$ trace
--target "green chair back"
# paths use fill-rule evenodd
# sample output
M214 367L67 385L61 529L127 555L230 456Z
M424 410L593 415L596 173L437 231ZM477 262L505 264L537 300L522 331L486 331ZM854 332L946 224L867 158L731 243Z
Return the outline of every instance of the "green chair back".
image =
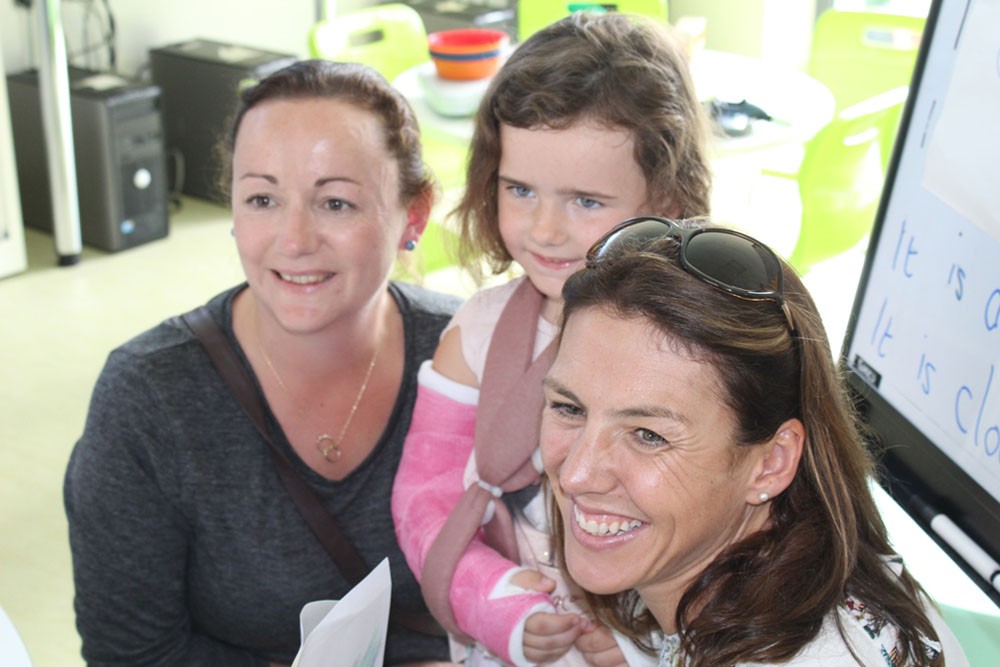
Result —
M858 103L839 112L832 121L808 142L797 178L802 210L799 236L788 261L803 275L815 264L848 250L864 239L871 229L878 208L885 176L885 143L892 144L895 139L895 127L908 92L908 86L902 86Z
M420 273L424 275L455 265L457 261L458 234L435 220L431 220L426 227L415 252Z
M941 603L940 607L941 615L953 633L969 659L969 665L993 665L1000 654L1000 612L984 612Z
M426 28L418 12L407 4L388 3L326 17L314 25L309 35L310 52L313 57L341 61L363 63L375 69L391 82L405 71L429 60ZM424 158L446 190L464 185L464 170L467 147L439 137L423 127L422 140ZM455 263L450 249L454 235L432 219L415 252L408 256L410 266L401 270L400 276L415 272L411 279Z
M404 71L429 59L426 29L418 12L410 6L400 3L373 6L325 18L314 25L309 34L310 53L314 58L363 63L379 71L387 80L392 81Z
M925 22L925 17L858 11L844 11L829 9L822 13L816 21L807 69L809 74L827 86L834 95L837 110L841 110L859 102L900 86L909 86Z
M625 13L646 15L668 21L668 0L622 0L618 2L591 2L560 0L519 0L517 8L518 41L523 41L542 28L553 23L575 11L584 10L615 11Z

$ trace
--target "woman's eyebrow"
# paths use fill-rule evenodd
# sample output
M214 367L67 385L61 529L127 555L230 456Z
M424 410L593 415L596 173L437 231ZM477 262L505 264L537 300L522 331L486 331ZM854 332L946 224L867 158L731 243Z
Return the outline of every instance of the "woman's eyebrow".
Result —
M278 180L275 176L267 174L254 172L247 172L240 176L240 180L243 180L253 178L259 178L264 180L272 184L277 184Z
M322 177L316 180L315 184L318 188L332 182L344 182L355 185L361 185L357 180L344 176L330 176L328 177Z
M683 424L690 424L691 420L684 415L666 406L654 404L652 405L640 405L613 410L610 415L615 418L633 418L637 417L669 420ZM543 379L543 387L568 399L579 405L584 405L576 394L557 379L550 376Z
M635 417L659 419L663 419L685 424L690 424L690 419L684 415L667 407L660 405L652 405L650 406L640 406L625 408L613 411L612 415L616 417Z
M571 390L558 380L549 376L543 379L543 388L547 388L552 391L568 398L579 404L579 399Z

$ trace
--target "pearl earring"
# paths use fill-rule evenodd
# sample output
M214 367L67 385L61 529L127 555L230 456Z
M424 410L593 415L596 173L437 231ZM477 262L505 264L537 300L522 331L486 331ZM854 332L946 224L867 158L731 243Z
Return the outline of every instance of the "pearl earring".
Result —
M770 497L768 493L764 491L762 491L758 494L759 502L764 503L768 501Z
M410 239L405 242L404 245L405 250L411 252L415 249L417 244L415 240Z

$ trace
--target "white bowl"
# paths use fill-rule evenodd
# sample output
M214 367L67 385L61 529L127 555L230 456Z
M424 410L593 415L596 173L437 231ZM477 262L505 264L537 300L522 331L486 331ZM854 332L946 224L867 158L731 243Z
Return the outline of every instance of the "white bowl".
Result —
M474 115L482 98L490 83L490 78L477 80L465 81L443 79L437 75L433 62L429 61L419 66L417 73L417 79L428 105L437 113L443 116L458 118L468 117Z

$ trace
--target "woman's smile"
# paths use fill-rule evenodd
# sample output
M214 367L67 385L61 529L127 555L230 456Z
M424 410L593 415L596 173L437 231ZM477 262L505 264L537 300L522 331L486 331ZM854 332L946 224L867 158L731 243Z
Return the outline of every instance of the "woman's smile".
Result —
M574 519L578 528L589 535L599 537L613 537L625 535L634 531L642 526L643 522L637 519L631 519L627 517L620 517L604 514L593 514L585 513L575 502L572 507Z
M276 275L282 280L297 285L315 285L332 279L335 274L331 272L301 273L290 273L275 271Z

